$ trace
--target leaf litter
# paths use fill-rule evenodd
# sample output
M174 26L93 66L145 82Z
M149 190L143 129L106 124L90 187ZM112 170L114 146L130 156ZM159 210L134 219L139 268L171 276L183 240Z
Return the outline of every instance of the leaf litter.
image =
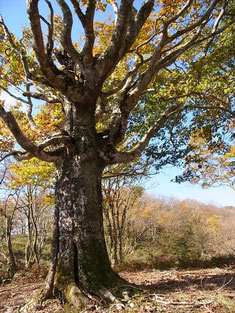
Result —
M173 269L168 271L150 270L131 272L126 271L118 274L133 284L135 284L137 293L131 297L126 297L126 299L118 304L113 304L109 305L101 303L94 303L85 309L80 313L87 313L94 312L99 313L130 312L143 313L141 312L192 313L235 313L235 277L234 268L216 268L212 269L190 270L177 270ZM43 277L35 278L22 272L15 275L14 279L10 282L0 285L0 313L17 313L20 307L30 300L37 291L43 284ZM62 305L56 298L45 302L37 311L41 313L64 313L69 312L74 313L75 311L69 308L68 304Z

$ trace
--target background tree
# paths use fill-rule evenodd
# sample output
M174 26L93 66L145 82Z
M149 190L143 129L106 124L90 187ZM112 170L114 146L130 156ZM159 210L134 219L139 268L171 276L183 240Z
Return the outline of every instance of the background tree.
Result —
M140 156L153 138L155 138L146 153L156 159L158 168L166 163L177 163L189 150L185 145L191 124L187 123L188 112L195 112L194 126L203 116L203 121L209 120L217 132L233 115L230 101L219 105L207 97L202 103L192 97L188 102L187 92L180 96L174 88L174 77L175 73L184 80L188 78L188 64L195 62L204 65L199 57L205 57L216 48L211 44L218 41L223 31L232 27L232 5L230 1L156 1L150 0L142 1L134 6L133 0L109 1L74 1L56 0L63 14L62 19L54 16L54 11L50 1L46 0L50 17L49 21L39 13L38 0L27 0L27 10L31 31L24 29L22 40L18 40L9 30L1 17L1 35L4 39L1 48L1 88L12 96L11 87L15 87L22 96L12 95L26 105L27 113L23 112L19 105L9 111L2 101L0 108L0 116L4 124L2 137L7 136L9 145L3 145L4 158L12 154L17 160L35 157L46 162L53 162L57 170L55 197L55 227L52 250L52 266L45 285L45 297L52 294L54 280L57 287L64 295L68 301L79 307L83 296L94 294L106 300L113 301L124 283L111 268L105 244L103 227L102 210L101 175L106 166L121 163L129 162ZM112 3L114 10L114 19L100 24L108 39L102 44L95 28L94 17L97 10L105 13L110 7L107 3ZM73 42L72 33L73 18L72 9L82 26L84 34L79 45ZM39 113L33 111L33 98L43 101ZM47 38L42 32L42 23L46 25ZM168 91L173 94L173 100L161 101L169 97ZM180 59L184 64L183 69L179 67ZM210 119L216 111L218 118ZM210 109L213 114L207 114ZM175 148L181 146L180 150Z
M234 251L232 247L234 243L235 233L233 229L234 212L234 207L221 208L211 205L201 203L194 200L188 200L180 201L170 198L156 198L147 194L143 194L136 207L130 209L128 219L128 239L135 243L134 249L126 256L124 263L124 268L139 269L152 268L163 269L175 267L200 267L219 265L225 264L229 257L234 260Z
M24 161L21 163L13 163L9 166L5 181L5 185L9 190L18 191L19 197L17 208L24 220L27 229L25 233L27 236L27 241L25 249L25 267L31 267L35 262L39 268L39 265L42 250L45 244L45 241L48 236L49 229L45 230L52 214L52 207L54 203L54 198L52 189L54 182L54 167L52 164L40 161L34 158L28 161Z
M8 268L8 274L10 278L12 278L16 272L18 268L15 256L12 247L12 233L14 221L15 214L17 209L18 209L19 195L19 190L17 190L17 191L6 194L6 196L4 200L0 200L0 211L1 217L3 217L2 223L4 224L5 221L5 227L2 228L2 234L4 238L5 236L5 243L7 248L7 252L5 255L6 260L7 258Z
M128 240L127 235L128 212L133 206L137 205L139 199L144 189L140 185L141 178L146 171L139 163L127 166L120 166L113 167L107 170L102 182L103 202L104 222L106 237L106 242L108 243L109 251L109 255L112 263L115 264L122 263L124 259L125 246ZM142 171L140 174L140 168Z

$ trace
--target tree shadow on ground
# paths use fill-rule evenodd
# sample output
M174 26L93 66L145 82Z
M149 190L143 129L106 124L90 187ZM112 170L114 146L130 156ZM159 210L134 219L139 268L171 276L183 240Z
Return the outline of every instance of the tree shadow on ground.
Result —
M162 281L161 280L155 283L151 283L150 285L142 285L139 287L150 290L157 292L165 293L170 292L174 292L178 290L185 291L190 287L193 287L194 289L207 290L213 290L226 287L226 291L227 290L235 291L235 274L229 273L223 273L225 274L220 274L204 276L198 277L197 278L193 277L189 274L182 275L177 279L169 279Z

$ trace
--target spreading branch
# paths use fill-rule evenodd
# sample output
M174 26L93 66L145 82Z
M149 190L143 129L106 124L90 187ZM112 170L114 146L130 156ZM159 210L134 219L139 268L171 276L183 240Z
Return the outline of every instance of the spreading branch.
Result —
M184 52L197 45L204 44L206 53L214 37L219 34L232 24L232 21L223 26L219 26L225 15L228 1L215 0L205 4L200 12L200 16L190 21L181 21L181 18L190 14L194 1L189 0L179 5L178 12L168 18L164 16L155 20L155 28L150 37L139 44L133 49L133 45L138 35L154 8L154 0L146 0L138 11L134 6L133 0L114 1L113 6L115 17L113 33L105 51L99 55L93 56L95 38L93 22L97 1L93 0L86 1L86 10L82 10L79 1L74 0L70 1L83 27L85 35L85 42L81 52L76 49L72 41L72 34L73 18L71 9L66 0L57 0L63 15L61 38L62 51L54 48L53 36L54 28L53 19L54 13L50 0L45 0L49 8L50 14L49 22L39 14L38 4L39 0L27 0L27 10L33 36L33 47L44 78L44 85L56 90L60 96L54 96L53 90L50 95L33 91L31 87L32 81L39 81L30 72L26 53L22 43L19 48L2 19L0 21L11 46L21 57L25 76L24 91L19 87L18 91L26 98L15 96L9 90L2 88L10 95L26 104L28 108L27 115L30 122L34 124L32 115L33 109L32 99L37 99L52 103L59 102L63 104L67 122L66 127L72 132L76 123L77 114L94 113L96 104L95 120L98 121L106 112L109 118L103 139L113 148L109 162L113 163L131 160L139 155L146 147L151 139L171 116L190 107L176 104L167 109L136 146L128 152L116 152L114 147L124 139L130 115L134 109L140 96L148 92L148 87L161 69L166 69L177 61ZM74 150L69 137L58 135L36 145L20 131L18 124L11 113L5 111L1 106L1 117L15 136L17 141L27 153L43 158L56 158L57 149L53 151L54 155L49 153L53 147ZM133 51L137 59L134 65L130 62L131 69L117 86L111 90L103 83L114 72L115 68L127 53L133 62ZM72 60L74 68L79 67L80 77L75 75L76 69L71 76L66 69L65 62L57 57L59 54L67 60ZM41 25L42 20L48 26L47 42L45 47ZM150 44L155 49L151 56L147 53L141 54L140 49ZM64 66L64 70L59 70L53 60L55 55L59 63ZM229 111L223 104L218 108L227 112ZM175 31L177 22L181 26ZM231 117L235 115L230 110ZM216 105L209 108L215 109Z
M147 69L135 82L132 88L129 87L124 91L125 97L120 103L119 110L116 109L117 115L116 113L113 119L115 124L115 129L110 130L112 137L116 144L122 141L126 132L127 122L130 112L134 109L137 100L142 94L146 92L148 86L152 80L161 69L166 68L172 64L186 51L192 47L210 39L223 31L233 23L232 21L219 29L216 30L212 29L210 35L202 36L202 31L208 22L210 16L219 1L215 0L212 4L197 22L194 23L177 32L170 37L168 36L167 31L170 24L169 21L164 22L160 41L155 50L149 62L149 65ZM180 46L176 49L176 45L164 56L164 47L170 43L175 39L192 30L194 30L194 35L185 43L182 42ZM184 11L189 8L191 2L189 0L186 7L185 5Z
M29 104L28 101L27 101L24 99L18 96L17 96L11 92L6 88L1 85L0 84L0 88L4 91L10 96L16 100L26 104L28 105Z
M15 43L10 32L3 19L1 15L0 16L0 24L2 24L6 37L8 40L10 44L13 49L21 58L25 74L26 80L30 80L30 79L43 84L48 85L48 81L45 78L36 76L32 74L29 68L29 66L26 53L23 45L21 41L21 48L18 47Z
M47 50L47 54L49 58L51 58L52 52L54 45L53 39L54 25L54 21L53 23L54 17L54 13L53 8L49 0L45 0L49 8L50 12L50 23L48 23L48 35Z
M22 94L22 95L27 97L29 96L35 99L42 100L48 103L60 103L63 101L60 98L53 95L47 95L45 94L27 91L23 91Z
M85 35L85 43L81 53L81 55L84 55L83 59L84 65L88 67L89 68L92 66L93 62L93 48L95 39L93 23L96 5L97 1L93 0L89 0L87 5L87 9L84 15L82 11L79 4L76 0L70 0L72 3L74 7L76 13L81 22L84 29Z
M61 9L63 13L63 21L62 26L63 24L61 35L61 41L62 45L70 56L72 57L73 61L77 64L81 63L81 59L80 55L77 51L73 45L71 37L71 34L73 22L72 14L70 9L66 2L63 0L57 0L57 2L61 8Z
M60 91L65 95L69 97L74 101L78 101L81 99L81 95L75 90L70 86L68 86L67 81L67 75L63 72L58 70L58 69L45 52L43 36L40 21L40 16L38 8L38 0L27 0L27 11L33 36L33 48L35 52L38 61L40 65L41 69L49 84ZM67 30L66 26L63 31L63 38L70 28L70 24ZM71 48L69 45L69 40L64 39L66 42L67 48ZM69 16L68 18L69 13L66 12L66 17L65 19L69 21ZM62 6L64 1L61 0L61 4Z
M26 79L30 79L31 77L31 73L30 73L28 64L26 54L23 48L23 46L21 49L17 47L17 46L14 41L10 32L3 19L1 15L0 16L0 23L3 27L6 37L8 40L11 46L14 50L21 58L25 74Z
M6 154L1 158L0 157L0 162L1 162L6 159L13 156L17 161L29 160L34 157L34 155L26 152L24 151L16 150L14 150Z
M1 107L0 105L0 116L11 132L14 136L17 142L25 151L26 152L22 152L23 154L28 153L31 155L36 157L42 160L50 162L55 162L58 158L59 157L52 156L43 150L40 151L40 148L32 142L29 138L24 135L19 126L15 118L12 114L11 112L6 112L2 105Z
M116 150L111 152L110 157L107 161L109 165L119 163L123 163L132 161L136 158L139 157L148 145L150 140L151 140L164 125L168 121L170 117L180 112L185 111L189 109L214 110L221 110L226 112L230 114L234 119L235 115L235 112L225 107L219 106L212 106L190 105L182 105L177 103L171 106L163 113L149 129L139 142L130 150L127 152L119 152Z
M103 80L110 75L117 64L124 56L130 49L141 29L145 22L149 16L152 10L154 5L154 1L152 0L145 1L137 15L136 10L133 6L133 1L126 1L122 0L119 8L117 13L117 17L116 26L113 33L112 38L108 47L103 54L100 55L97 61L97 71Z

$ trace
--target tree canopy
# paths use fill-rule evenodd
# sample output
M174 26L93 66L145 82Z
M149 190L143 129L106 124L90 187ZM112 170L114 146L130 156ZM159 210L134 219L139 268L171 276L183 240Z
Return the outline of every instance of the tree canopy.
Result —
M177 163L192 149L188 144L190 136L188 130L201 128L206 129L208 139L218 134L231 117L232 66L231 59L233 37L232 32L232 7L229 1L196 1L178 2L166 1L145 1L137 10L133 5L133 1L118 2L114 1L71 1L70 5L63 1L57 1L62 11L62 17L54 13L51 3L47 1L50 20L39 14L36 1L28 1L28 12L31 30L24 28L22 40L18 40L10 31L1 17L1 34L3 41L1 48L1 89L7 92L21 102L9 113L1 104L1 117L4 123L1 128L1 149L5 156L11 154L20 159L30 158L34 156L46 161L56 161L64 149L73 150L68 123L72 113L66 106L63 99L68 98L76 103L87 105L87 99L92 95L97 99L89 114L94 115L96 131L106 149L100 153L104 155L108 149L107 163L126 162L136 158L147 147L151 138L156 136L146 153L156 160L157 167L170 163ZM77 18L81 21L84 33L79 33L79 41L73 41L72 30L73 20ZM103 21L94 21L95 11L110 12L112 4L114 19L108 17ZM33 109L33 99L41 100L40 108ZM24 150L16 149L16 141ZM192 114L190 122L188 111ZM12 87L18 91L14 94ZM43 42L46 34L47 40Z

